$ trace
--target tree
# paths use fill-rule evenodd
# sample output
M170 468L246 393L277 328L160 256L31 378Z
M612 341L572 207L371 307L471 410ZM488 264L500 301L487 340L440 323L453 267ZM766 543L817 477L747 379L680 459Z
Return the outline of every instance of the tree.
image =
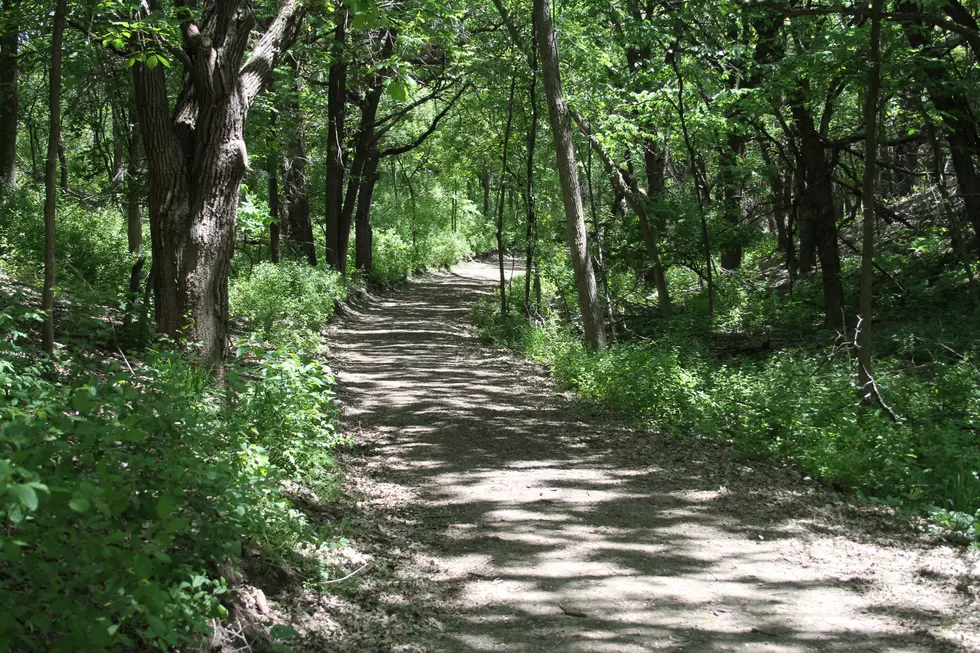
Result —
M149 178L149 205L154 264L154 294L158 330L176 339L185 335L199 347L197 355L201 365L219 370L225 353L228 314L227 271L233 251L239 187L249 161L243 132L247 115L258 94L268 85L271 74L283 53L295 41L306 7L298 0L286 0L245 59L256 18L243 0L207 3L196 13L183 1L175 2L182 40L178 53L185 73L173 104L168 96L166 65L161 65L164 45L148 34L144 38L145 56L133 66L140 127L146 147Z
M4 0L0 5L0 201L12 189L16 181L17 165L17 143L19 112L19 26L20 4L17 0Z
M44 259L44 281L42 295L42 310L45 314L42 342L43 349L50 355L54 353L54 288L56 271L55 238L58 191L56 184L56 159L61 140L62 45L65 26L67 0L57 0L54 11L51 46L51 63L49 77L49 132L45 173L45 193L44 214L45 236Z
M571 126L571 118L565 100L560 78L557 45L548 0L534 0L534 23L537 35L542 74L554 141L566 220L567 235L586 342L591 349L605 349L606 337L598 299L596 282L588 247L583 205L579 189L577 165Z

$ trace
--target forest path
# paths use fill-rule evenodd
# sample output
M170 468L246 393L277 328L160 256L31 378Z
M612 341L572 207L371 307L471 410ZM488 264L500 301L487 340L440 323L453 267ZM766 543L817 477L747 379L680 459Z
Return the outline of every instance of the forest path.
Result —
M434 627L444 631L428 649L442 651L638 652L643 651L924 651L975 650L978 634L963 623L965 595L976 559L955 549L882 539L850 503L778 466L746 464L718 445L692 438L673 439L633 430L614 416L594 411L555 390L541 369L481 343L470 325L470 307L480 295L493 291L494 266L470 262L454 271L425 278L392 295L371 301L332 329L331 344L345 405L344 428L358 432L366 452L363 462L382 494L365 500L386 503L393 519L431 564L418 572L432 580Z

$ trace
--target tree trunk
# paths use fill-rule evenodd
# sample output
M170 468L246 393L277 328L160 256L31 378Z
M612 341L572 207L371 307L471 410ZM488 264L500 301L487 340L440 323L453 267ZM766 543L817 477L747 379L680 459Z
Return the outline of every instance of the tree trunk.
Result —
M560 78L557 46L551 18L548 0L534 0L534 21L538 36L539 52L553 135L556 147L557 164L562 191L569 248L576 284L579 306L583 321L586 343L592 349L605 349L606 340L594 273L589 255L583 205L579 189L576 159L569 112L565 100Z
M67 0L57 0L54 11L49 82L49 102L50 112L45 181L44 222L45 226L44 277L42 296L42 310L45 315L42 338L43 350L52 356L54 350L54 301L53 290L55 282L55 237L58 190L56 186L56 159L61 138L62 47L65 24Z
M379 176L378 171L380 160L377 156L373 156L366 164L362 173L361 187L358 194L355 222L356 247L355 256L355 268L369 272L373 269L373 234L370 222L370 214L374 193Z
M17 141L19 110L19 82L18 78L19 64L18 52L19 44L19 3L15 0L4 0L0 5L0 83L0 202L12 190L16 182L17 162Z
M872 0L871 28L868 77L864 111L866 129L865 140L865 165L863 191L862 261L860 279L860 321L857 336L858 377L859 393L864 403L870 403L874 394L872 370L872 326L875 218L876 165L878 118L878 102L880 87L880 44L882 0Z
M743 250L741 223L743 218L742 205L742 196L744 184L744 176L738 171L745 149L746 137L731 130L727 136L725 144L720 155L720 183L722 187L722 217L730 229L726 244L721 253L721 267L726 270L737 270L742 266ZM735 114L728 118L734 120Z
M112 154L112 163L109 178L110 189L114 192L123 186L126 167L127 132L126 125L128 121L122 107L116 100L112 100L110 110L111 114L113 147Z
M285 218L281 230L287 242L298 249L312 266L318 265L309 202L308 160L306 134L306 123L300 100L303 90L302 78L299 73L299 62L295 57L289 56L287 61L295 77L294 92L290 96L287 108L289 136L284 167Z
M142 191L141 177L142 169L142 145L139 127L133 123L129 127L128 150L128 160L126 176L127 206L127 226L128 250L132 261L129 288L133 297L138 296L141 288L142 272L144 265L142 211L141 207Z
M503 151L496 225L496 237L498 253L499 280L500 284L499 290L501 305L501 319L506 318L507 314L506 278L504 256L503 227L504 205L508 164L509 144L513 120L514 99L516 86L516 75L512 76L509 94L507 119L503 139Z
M200 365L220 375L226 345L228 312L228 269L233 253L240 184L248 164L244 136L245 119L256 97L267 85L281 53L294 41L305 10L296 0L281 2L278 15L258 41L250 39L256 21L243 0L205 4L199 25L188 12L180 12L184 51L187 61L175 108L170 109L165 68L137 62L133 67L140 126L146 147L150 183L149 199L157 321L159 330L177 340L186 336L193 345ZM251 53L242 65L244 53L251 45Z
M977 237L980 238L980 177L975 166L975 161L980 155L980 137L967 97L958 90L961 86L944 62L941 51L932 43L931 30L920 20L905 21L904 31L909 44L923 53L922 66L925 77L925 85L934 106L940 115L951 151L953 166L956 173L958 190L964 201L968 221L972 226ZM903 0L898 7L900 11L918 16L922 12L918 5Z
M790 102L793 117L800 135L800 165L798 173L805 181L799 186L801 190L800 201L802 211L801 237L801 269L805 270L804 257L811 243L820 259L824 296L825 323L829 326L836 327L842 323L844 298L836 219L836 211L833 193L831 169L825 155L823 140L817 131L811 113L804 105L801 94L797 94Z
M68 164L63 139L58 143L57 150L57 154L60 170L60 178L59 185L61 189L67 191L69 188L69 175Z
M344 207L344 184L345 174L343 142L344 138L347 92L347 67L344 57L348 11L344 8L340 12L334 35L333 52L334 61L330 68L328 79L328 115L325 211L326 247L326 258L329 265L342 272L347 272L341 265L341 259L346 260L346 252L341 252L342 215Z
M690 166L696 193L700 220L702 243L705 258L708 304L709 316L714 316L715 308L715 292L713 276L714 263L712 258L710 241L705 212L705 204L708 199L708 187L704 174L703 165L700 165L688 130L684 106L684 79L680 71L680 50L676 45L670 56L675 74L678 81L678 100L677 109L681 124L683 139L689 154Z
M530 57L530 74L529 97L530 122L527 135L526 183L525 190L526 219L527 223L526 232L526 252L524 290L524 313L526 317L531 317L531 289L534 264L535 243L537 236L537 217L534 180L534 164L536 148L538 123L537 94L538 61L537 50L537 36L532 27L532 41Z
M270 255L272 263L279 263L281 258L280 218L281 220L279 178L279 155L274 143L267 155L268 197L268 202L270 214Z

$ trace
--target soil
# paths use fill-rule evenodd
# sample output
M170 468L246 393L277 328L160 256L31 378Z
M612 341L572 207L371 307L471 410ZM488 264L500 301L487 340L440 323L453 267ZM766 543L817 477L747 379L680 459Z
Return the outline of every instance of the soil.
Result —
M330 331L331 358L340 381L345 427L358 437L359 449L342 460L358 500L353 547L374 564L336 598L322 598L308 624L294 622L308 650L397 651L529 651L629 653L644 651L887 651L906 652L980 650L980 620L977 609L980 565L977 554L930 537L913 522L879 507L862 505L776 463L740 459L721 443L697 438L672 438L635 428L622 416L603 411L556 389L543 369L481 342L469 324L473 301L494 290L495 267L477 262L414 282L405 290L363 302ZM359 558L345 572L361 567Z

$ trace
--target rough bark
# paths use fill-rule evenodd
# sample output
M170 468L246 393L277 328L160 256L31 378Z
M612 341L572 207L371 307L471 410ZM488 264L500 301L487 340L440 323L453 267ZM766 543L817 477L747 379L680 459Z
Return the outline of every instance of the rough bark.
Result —
M553 28L548 0L533 0L535 28L537 32L542 74L556 150L557 163L565 211L567 235L586 343L591 349L605 349L606 340L594 273L589 255L583 205L579 189L576 159L569 112L565 100L560 78L557 45Z
M17 167L17 140L19 109L19 73L18 44L19 16L18 3L13 0L4 0L0 6L0 64L0 201L15 186Z
M44 213L45 235L44 262L44 277L42 293L42 310L45 316L42 335L42 347L50 356L54 352L54 302L53 291L56 273L55 242L56 216L58 193L56 185L56 172L58 149L61 139L62 44L65 25L67 0L57 0L54 13L51 47L51 63L49 77L49 133L45 174L45 194Z
M233 251L240 183L248 164L244 136L245 119L255 99L268 82L281 53L293 42L304 13L303 5L295 0L283 1L276 17L258 41L249 41L256 19L244 1L208 2L200 11L199 24L182 2L177 4L183 42L184 74L175 105L171 108L164 66L149 67L138 61L133 68L140 126L146 148L150 184L149 201L158 330L176 339L186 336L194 344L199 364L219 374L225 352L228 314L227 276ZM243 64L244 53L252 45L251 52Z

